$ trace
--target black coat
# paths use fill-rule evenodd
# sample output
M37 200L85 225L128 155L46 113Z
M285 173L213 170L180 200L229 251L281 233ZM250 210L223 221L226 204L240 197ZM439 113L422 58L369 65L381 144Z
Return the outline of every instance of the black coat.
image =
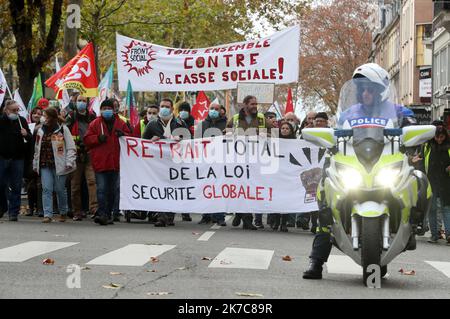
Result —
M438 146L436 143L431 142L428 147L431 147L431 151L429 156L428 178L430 182L433 194L440 197L444 206L450 206L450 173L445 171L448 166L450 166L450 156L448 152L450 144Z
M200 123L202 135L202 137L204 137L205 131L210 128L216 128L218 129L222 132L222 134L225 129L227 124L227 118L225 117L219 117L218 119L214 120L209 117L209 114L206 119Z
M11 122L5 113L0 116L0 157L4 159L23 159L27 160L29 156L31 141L32 143L32 135L26 120L22 117L19 116L19 119ZM22 126L27 132L27 136L25 137L26 143L24 142L24 138L21 133L21 127L19 123L19 120Z
M158 120L149 122L146 127L145 130L144 134L142 138L145 139L151 139L155 136L160 137L158 138L164 139L164 126L162 121L158 116ZM170 125L170 130L172 133L175 129L180 128L184 128L188 129L188 127L185 122L178 118L174 117L171 122Z

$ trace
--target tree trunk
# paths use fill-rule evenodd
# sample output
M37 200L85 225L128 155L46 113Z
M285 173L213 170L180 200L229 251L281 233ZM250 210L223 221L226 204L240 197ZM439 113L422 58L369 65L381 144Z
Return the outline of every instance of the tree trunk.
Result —
M65 64L72 58L76 55L78 51L77 42L77 36L78 30L75 28L69 28L67 24L67 22L64 27L64 42L63 63ZM78 5L81 9L82 0L69 0L67 5L73 4ZM67 15L67 16L72 13L70 11Z

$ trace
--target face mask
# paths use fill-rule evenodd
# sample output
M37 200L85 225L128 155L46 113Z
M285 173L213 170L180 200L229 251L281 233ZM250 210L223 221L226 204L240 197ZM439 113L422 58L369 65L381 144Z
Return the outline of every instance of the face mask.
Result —
M215 119L219 117L219 112L216 110L213 109L209 110L209 117L213 119Z
M105 111L101 111L101 114L104 119L110 119L112 118L114 114L113 115L113 110L103 110Z
M170 117L171 115L172 114L170 109L168 108L161 108L159 114L161 118L166 119Z
M85 102L77 102L77 107L78 111L82 112L86 110L87 103Z
M189 112L185 111L181 111L180 114L180 118L184 120L188 119L189 117Z
M40 119L40 124L44 124L46 120L42 115Z
M147 119L149 122L153 121L157 119L157 115L151 114L147 114Z
M14 121L18 119L19 118L17 114L13 113L12 114L8 114L8 118L12 121Z

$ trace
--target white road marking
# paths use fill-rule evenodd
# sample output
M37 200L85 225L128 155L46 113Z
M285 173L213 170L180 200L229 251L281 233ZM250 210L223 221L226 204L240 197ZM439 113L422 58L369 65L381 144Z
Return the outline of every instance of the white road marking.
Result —
M237 248L233 248L227 247L210 263L209 268L232 268L255 269L262 269L266 270L269 268L271 260L275 251L271 250L249 249Z
M150 257L156 257L176 247L176 245L153 245L135 244L131 244L121 248L113 251L104 255L98 257L88 262L87 264L92 265L107 265L130 266L142 266L148 262L150 262Z
M428 261L424 261L429 264L433 267L441 272L446 276L449 278L450 278L450 262L429 261Z
M198 241L207 241L213 236L215 232L211 231L209 231L205 232L199 239L198 237Z
M30 241L21 244L5 248L0 250L0 262L22 262L37 256L41 255L61 249L72 246L78 244L78 242L60 242L38 241Z
M350 257L341 255L330 255L326 264L328 273L335 274L343 274L358 275L362 275L363 271L361 266L354 262Z

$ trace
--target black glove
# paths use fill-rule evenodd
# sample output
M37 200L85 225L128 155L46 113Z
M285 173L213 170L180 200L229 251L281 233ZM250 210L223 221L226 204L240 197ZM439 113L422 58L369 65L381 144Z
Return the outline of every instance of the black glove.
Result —
M107 136L102 134L103 135L99 135L98 140L100 143L105 143L107 139Z
M120 130L116 130L115 132L117 137L121 137L125 135L123 131Z

